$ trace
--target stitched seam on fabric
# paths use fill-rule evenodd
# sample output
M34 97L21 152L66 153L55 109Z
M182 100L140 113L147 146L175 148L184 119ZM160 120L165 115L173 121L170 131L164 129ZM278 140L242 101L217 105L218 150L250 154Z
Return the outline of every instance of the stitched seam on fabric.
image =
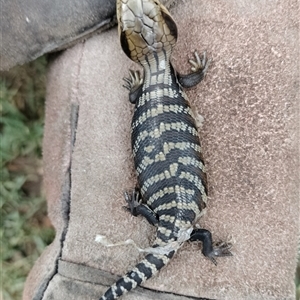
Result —
M85 41L83 44L78 62L78 66L77 71L75 77L75 92L71 91L70 96L71 104L70 127L71 132L70 153L70 157L69 166L65 176L64 185L63 183L61 200L62 208L62 218L64 222L64 226L59 240L60 242L60 249L59 253L55 259L55 266L52 274L50 274L44 287L42 285L43 291L37 293L33 298L33 300L39 300L43 299L46 292L51 282L54 277L58 272L58 262L62 255L64 244L67 234L69 225L70 213L71 198L72 182L72 156L75 145L76 139L76 132L78 123L79 111L79 103L72 103L73 95L78 93L79 80L83 55L85 46Z
M139 285L136 289L131 291L131 293L135 293L135 290L138 289L142 290L146 290L150 292L158 295L163 294L172 296L173 298L171 298L169 299L174 299L175 296L176 297L180 297L180 298L184 297L188 300L188 299L197 300L217 300L217 299L197 297L190 296L182 294L179 294L168 292L154 290L146 287L140 286ZM60 273L57 273L61 276L64 277L64 278L83 283L93 284L94 285L105 286L109 287L109 285L98 283L92 282L94 281L81 280L77 278L75 279L64 275ZM117 279L121 278L121 276L116 276ZM108 273L108 272L103 271L103 272Z

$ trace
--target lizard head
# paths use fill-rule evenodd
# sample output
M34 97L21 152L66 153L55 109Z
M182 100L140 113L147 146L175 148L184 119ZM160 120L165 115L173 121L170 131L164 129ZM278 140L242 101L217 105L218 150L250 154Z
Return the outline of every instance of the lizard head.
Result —
M148 55L154 52L158 53L164 51L169 54L170 54L177 40L177 28L175 22L166 8L157 0L117 0L117 11L118 27L121 44L123 50L129 58L136 62L143 63Z

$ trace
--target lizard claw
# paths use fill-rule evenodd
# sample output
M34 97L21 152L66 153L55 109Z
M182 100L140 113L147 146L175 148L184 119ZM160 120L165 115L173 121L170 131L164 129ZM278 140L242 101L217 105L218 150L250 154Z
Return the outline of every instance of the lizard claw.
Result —
M215 257L221 257L230 256L234 255L229 251L231 249L232 245L231 243L227 243L220 241L222 242L218 242L213 245L213 250L212 252L208 254L208 258L216 265L217 265L217 261L216 261Z
M125 201L127 202L128 206L123 206L126 210L130 211L132 215L136 216L136 208L141 205L142 200L140 196L139 191L136 189L135 188L130 196L129 192L125 192L124 195Z
M142 83L142 81L140 71L137 71L129 70L129 73L130 77L128 78L123 78L123 79L125 82L123 86L125 88L132 92L133 91L135 91Z
M211 61L206 59L206 52L203 53L202 60L199 56L198 52L196 50L194 53L194 59L189 59L189 63L192 65L191 70L192 72L196 72L201 71L204 73L205 73L209 65L210 62Z

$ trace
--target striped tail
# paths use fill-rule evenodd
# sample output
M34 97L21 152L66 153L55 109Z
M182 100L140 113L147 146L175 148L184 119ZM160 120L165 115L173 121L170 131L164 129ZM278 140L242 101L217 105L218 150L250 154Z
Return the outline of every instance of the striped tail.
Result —
M141 284L151 277L155 275L158 271L166 265L172 257L176 251L171 251L168 255L162 254L163 255L153 254L149 254L139 263L130 271L109 288L105 293L99 300L114 300L118 298L124 294L135 288L136 286Z

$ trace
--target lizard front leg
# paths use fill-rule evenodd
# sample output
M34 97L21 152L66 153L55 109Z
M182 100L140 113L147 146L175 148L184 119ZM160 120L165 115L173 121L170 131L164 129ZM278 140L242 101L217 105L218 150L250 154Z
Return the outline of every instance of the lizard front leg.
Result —
M202 58L200 58L197 51L195 51L194 54L194 59L190 59L189 62L192 66L191 69L191 73L186 75L182 75L177 73L177 79L181 86L185 88L190 88L196 85L201 82L205 75L209 65L210 61L206 59L206 52L204 52Z
M129 101L134 104L135 104L142 92L142 88L143 80L139 71L137 71L129 70L129 73L130 77L128 78L123 78L123 79L125 82L126 83L122 86L129 90Z

